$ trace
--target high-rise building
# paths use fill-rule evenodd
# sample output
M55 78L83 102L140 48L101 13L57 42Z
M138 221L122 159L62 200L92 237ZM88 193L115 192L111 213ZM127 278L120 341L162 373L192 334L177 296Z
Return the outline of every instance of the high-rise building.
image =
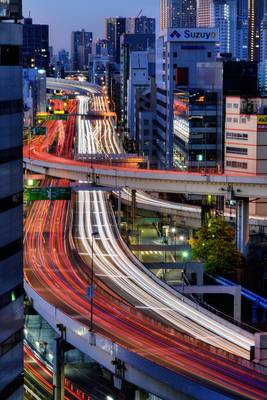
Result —
M260 38L261 22L263 18L264 12L264 0L248 0L248 21L249 37L248 44L249 48L248 55L248 59L251 61L260 61Z
M0 234L0 347L0 399L23 400L23 324L24 320L23 305L23 261L22 257L23 233L23 198L22 131L23 112L21 51L22 43L22 25L7 22L2 24L2 19L21 19L21 1L12 2L0 0L0 129L0 171L1 175L0 198L0 211L1 215Z
M149 51L138 51L131 53L129 71L129 78L127 84L127 95L128 99L127 104L127 126L130 137L136 141L136 135L137 131L136 126L137 122L136 107L136 94L139 89L145 89L150 87L149 64Z
M174 147L173 162L175 167L183 170L194 171L200 171L204 169L211 171L217 170L218 160L218 138L221 132L218 116L218 94L214 91L207 91L200 89L193 89L185 90L179 89L174 95Z
M197 0L197 26L200 27L213 27L214 25L214 5L213 0Z
M126 19L126 33L132 34L136 34L140 33L144 34L145 33L149 33L154 34L156 31L156 22L155 18L150 18L145 16L142 16L138 17L130 17Z
M23 66L27 68L28 67L34 68L35 67L47 70L49 65L50 60L49 51L49 26L47 25L33 24L32 18L25 18L23 26L23 45L22 52L23 62Z
M106 38L111 44L113 51L112 49L112 54L115 62L118 64L120 63L120 36L126 32L126 18L120 17L108 17L105 21L105 30Z
M58 60L60 64L61 65L63 66L65 71L68 71L70 67L70 63L69 52L64 49L63 49L58 52Z
M237 26L236 49L236 55L237 59L246 61L248 60L249 38L248 12L248 0L237 0Z
M162 31L165 29L173 27L181 28L183 27L192 28L196 27L197 13L197 9L196 0L161 0L160 7L160 30Z
M260 50L260 54L259 73L259 89L262 95L267 95L267 1L265 0L264 1L264 16L261 25L261 31Z
M218 29L219 33L220 43L220 53L231 53L233 57L236 57L236 49L237 27L237 5L236 0L214 0L214 26Z
M92 48L93 36L92 32L87 32L83 29L79 31L75 31L71 33L71 62L73 71L79 71L77 70L83 71L88 69L89 56L92 52Z
M155 61L155 34L125 34L121 36L120 61L121 92L120 101L120 111L118 116L119 118L120 124L126 128L127 126L127 113L128 95L128 91L127 82L129 78L129 70L131 54L133 52L144 51L151 50L152 54L154 53L154 59L152 63L149 63L149 74L153 75L154 71Z
M155 140L158 151L158 159L161 164L168 168L173 167L173 158L175 154L175 147L179 140L174 135L173 123L174 117L173 113L174 95L175 91L181 89L197 88L197 64L200 62L213 62L216 58L216 44L218 40L218 32L214 29L210 28L200 29L202 28L190 29L190 35L183 29L174 28L176 29L169 29L160 35L157 41L156 58L157 109L157 118L156 123L157 127L157 136Z

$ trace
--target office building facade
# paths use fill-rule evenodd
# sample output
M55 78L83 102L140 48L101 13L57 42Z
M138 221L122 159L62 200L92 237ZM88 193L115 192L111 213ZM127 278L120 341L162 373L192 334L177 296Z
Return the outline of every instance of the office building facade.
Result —
M237 0L237 27L236 50L236 55L237 59L241 60L248 61L249 57L248 55L249 53L249 34L248 11L248 0Z
M149 63L148 67L149 69L148 73L151 76L155 75L155 34L125 34L121 36L120 49L120 75L121 81L120 87L121 91L120 100L120 111L118 117L119 117L120 125L127 129L127 121L128 99L128 83L130 68L131 52L146 51L150 50Z
M83 29L79 31L75 31L71 33L71 67L73 71L84 71L88 69L89 56L92 52L93 35L92 32L87 32Z
M236 56L236 49L237 27L237 5L236 0L214 0L214 26L218 29L219 33L219 42L220 46L219 49L220 53L231 53L234 59Z
M1 175L0 198L0 211L1 215L0 234L0 399L23 400L23 324L24 320L23 305L23 259L22 255L23 221L23 195L22 132L23 108L22 87L21 47L23 38L22 25L11 23L2 23L0 15L0 134L0 171ZM8 3L0 0L0 9L4 19L8 19L9 11L2 8ZM13 19L21 18L21 14L16 14Z
M168 28L175 28L173 27L182 28L180 27L192 28L196 27L197 19L197 7L196 0L161 0L160 7L160 30L162 31Z
M213 0L197 0L197 26L200 27L213 27L214 25L214 4Z
M226 101L225 139L225 172L232 173L255 175L262 175L267 173L267 98L254 98L235 96L227 96Z
M218 127L217 109L218 97L216 92L212 92L199 89L191 89L187 90L180 90L174 93L174 106L173 155L173 164L175 168L187 171L217 171L217 141L220 131L220 126Z
M48 70L50 60L49 49L49 25L33 24L32 18L25 18L23 25L23 46L22 50L23 62L23 66L26 68L35 68Z
M149 64L149 51L137 51L131 53L130 59L129 74L129 78L127 84L127 99L128 97L127 106L127 129L131 138L136 141L137 137L136 136L137 130L136 99L137 91L141 89L146 89L150 87Z
M264 0L248 0L248 23L249 31L248 44L249 48L248 59L250 61L260 61L260 41L261 23L263 19L264 13Z
M196 29L168 29L164 33L159 35L157 42L156 55L156 74L157 96L157 120L156 118L157 132L156 145L158 149L158 158L162 166L167 168L171 168L173 164L173 153L174 145L173 122L174 118L173 114L174 92L181 88L197 88L197 64L200 62L213 62L216 58L216 44L218 40L218 33L215 29L207 28L206 29L198 28Z
M107 41L111 44L112 48L112 55L114 60L118 65L120 62L120 39L122 34L126 33L126 18L120 17L108 17L105 21L105 34Z
M156 22L155 18L150 18L145 16L142 16L138 17L130 17L126 19L126 33L131 34L136 34L140 33L145 34L145 33L149 34L155 34L156 30Z
M261 25L261 31L260 50L260 54L259 73L259 89L262 95L266 96L267 94L267 1L265 0L264 5L264 16Z

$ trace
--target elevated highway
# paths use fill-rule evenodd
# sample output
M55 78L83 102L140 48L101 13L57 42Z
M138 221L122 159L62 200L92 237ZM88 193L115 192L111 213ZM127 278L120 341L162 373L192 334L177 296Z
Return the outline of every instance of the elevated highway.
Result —
M267 198L267 176L259 177L250 177L234 175L203 175L191 173L182 173L174 171L152 170L145 170L134 168L121 167L113 168L108 166L75 161L55 157L46 153L40 153L26 148L24 154L24 166L30 171L40 173L44 173L52 177L64 178L75 181L91 181L95 176L99 185L114 187L123 187L143 191L205 195L210 195L225 196L231 189L237 198Z
M167 400L188 399L216 399L246 398L263 400L266 392L266 379L264 368L249 361L251 348L255 343L254 335L224 321L193 304L187 299L172 291L140 265L113 230L108 216L105 196L97 193L79 193L77 238L73 238L66 233L68 210L67 203L41 204L34 206L28 218L25 237L26 243L26 290L36 308L57 331L59 323L64 326L66 340L101 363L116 374L116 369L112 361L118 359L125 363L125 378L151 392ZM157 171L140 171L136 169L98 167L103 174L98 174L97 165L91 165L50 155L37 142L25 148L25 164L30 170L41 169L46 175L67 177L71 180L94 181L101 183L102 178L114 182L111 186L120 187L119 179L132 179L134 189L140 178L137 173L151 174L155 178ZM77 256L73 257L73 250L86 260L90 260L97 270L97 293L95 299L95 347L92 343L92 336L89 332L90 307L86 295L91 273L88 269L89 262L77 263ZM92 126L89 121L79 121L79 141L88 153L88 147L94 145ZM96 243L94 255L92 231L96 225L101 239ZM165 170L162 174L169 186L174 184L175 178L169 179ZM127 291L129 296L122 296ZM79 246L74 244L78 240Z

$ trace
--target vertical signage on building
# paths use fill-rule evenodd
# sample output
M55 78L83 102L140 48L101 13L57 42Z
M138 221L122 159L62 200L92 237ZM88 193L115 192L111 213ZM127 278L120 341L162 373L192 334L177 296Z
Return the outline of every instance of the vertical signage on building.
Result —
M260 132L265 131L263 132L267 132L267 115L258 115L257 118L258 131Z

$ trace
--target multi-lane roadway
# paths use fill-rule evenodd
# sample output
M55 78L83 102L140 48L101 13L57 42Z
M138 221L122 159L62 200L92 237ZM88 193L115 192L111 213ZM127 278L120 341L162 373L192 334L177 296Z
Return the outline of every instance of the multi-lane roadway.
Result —
M223 392L230 393L241 398L264 399L267 390L266 377L240 360L249 358L250 348L255 342L252 334L225 322L203 310L187 299L173 292L149 273L144 268L128 249L120 237L112 218L106 196L101 192L79 192L74 221L74 230L69 231L68 222L73 220L71 206L68 202L44 202L34 204L26 220L25 235L25 274L27 282L44 298L82 324L86 326L90 318L90 308L86 296L91 274L90 270L93 240L94 244L93 258L95 270L95 281L97 286L94 302L94 327L97 331L121 346L161 366L197 381L201 384L216 387ZM98 124L78 117L77 128L78 151L88 154L108 150L113 146L115 151L120 151L111 123L107 122ZM45 153L40 140L34 142L29 149L36 155L40 152ZM89 99L82 96L79 100L79 109L84 112L89 106ZM94 100L97 107L104 104L97 94ZM66 185L65 181L55 182L50 183ZM96 229L97 237L91 237ZM97 145L100 140L101 146Z

